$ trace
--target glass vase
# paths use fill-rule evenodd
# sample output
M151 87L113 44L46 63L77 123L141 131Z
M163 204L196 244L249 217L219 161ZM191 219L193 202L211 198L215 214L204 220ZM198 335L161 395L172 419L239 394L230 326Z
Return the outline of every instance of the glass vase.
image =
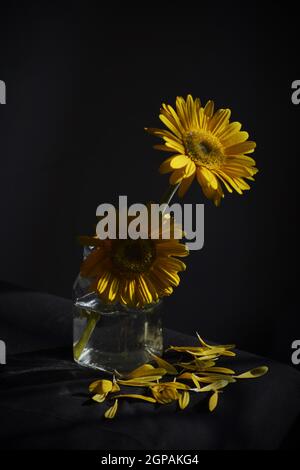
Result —
M74 285L73 346L74 359L79 365L108 372L124 374L149 361L151 357L151 353L160 356L163 350L162 323L162 301L144 307L140 309L134 309L118 304L107 304L103 303L96 292L89 293L89 281L79 276Z

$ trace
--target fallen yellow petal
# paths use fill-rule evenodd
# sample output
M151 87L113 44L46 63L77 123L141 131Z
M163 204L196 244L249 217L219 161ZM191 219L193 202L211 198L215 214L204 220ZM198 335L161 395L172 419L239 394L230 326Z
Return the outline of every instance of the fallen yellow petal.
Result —
M188 406L190 399L190 397L189 392L185 391L182 393L181 393L178 401L179 405L182 410L186 408Z
M135 378L141 378L155 376L162 376L166 374L166 370L163 368L156 368L149 364L144 364L127 375L128 379Z
M140 386L147 387L151 385L152 383L156 383L156 381L161 379L161 376L150 376L152 377L147 377L131 379L127 380L118 380L118 384L128 386Z
M113 385L111 381L109 380L104 379L93 382L89 386L89 391L91 392L95 391L100 394L105 394L109 393L112 389Z
M208 372L218 373L225 374L235 374L235 370L234 372L232 369L221 367L210 367L205 369L207 373Z
M152 353L150 353L159 367L165 370L166 370L167 373L173 375L177 375L178 372L176 368L171 364L165 360L159 357Z
M211 349L218 347L216 348L229 349L233 349L237 346L233 344L221 345L210 345L203 340L200 336L198 332L196 332L196 334L202 346L204 346L208 348L213 348Z
M150 372L148 371L155 369L153 368L155 367L150 364L143 364L143 365L133 370L133 371L126 375L126 377L131 378L139 377L143 375L145 374L143 373Z
M266 374L268 371L269 370L267 366L262 366L250 370L234 377L241 379L249 379L258 378Z
M222 374L214 374L211 372L201 372L198 374L203 376L199 378L206 378L210 380L212 382L214 382L222 380L232 383L236 382L236 380L234 377L234 376Z
M111 419L115 417L118 407L118 400L116 399L113 406L108 409L104 414L105 417L109 419Z
M218 401L218 395L219 395L217 391L215 391L211 396L209 400L209 409L211 412L216 408Z
M220 389L223 388L228 385L229 382L226 380L219 380L217 381L212 383L204 387L199 390L201 392L215 391Z
M120 391L120 388L118 384L116 383L114 383L112 387L112 388L111 392L115 392Z
M92 397L92 401L93 400L99 403L104 402L107 395L105 394L96 394Z
M147 396L136 394L123 394L115 396L115 398L129 398L138 399L146 401L153 403L156 403L156 400L154 398Z

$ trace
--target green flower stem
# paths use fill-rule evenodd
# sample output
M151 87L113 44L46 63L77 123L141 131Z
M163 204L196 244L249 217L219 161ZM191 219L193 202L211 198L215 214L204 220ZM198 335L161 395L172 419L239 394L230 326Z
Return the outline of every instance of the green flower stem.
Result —
M87 324L80 339L75 345L73 349L74 357L77 360L79 360L82 353L90 339L91 336L95 328L97 323L100 318L100 314L99 314L95 312L91 312L87 315L88 321L87 319Z
M165 204L169 205L172 199L176 193L181 183L176 184L178 185L170 185L167 189L165 193L163 195L160 201L160 204Z

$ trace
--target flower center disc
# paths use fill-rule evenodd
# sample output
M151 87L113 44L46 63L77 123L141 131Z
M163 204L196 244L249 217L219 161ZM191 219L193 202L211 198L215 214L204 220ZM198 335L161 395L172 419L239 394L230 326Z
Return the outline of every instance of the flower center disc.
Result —
M215 167L220 165L224 160L224 156L222 151L222 147L219 141L215 136L208 132L204 132L196 130L187 132L184 138L184 144L187 152L191 159L197 164L204 165L208 167Z
M147 271L150 267L155 257L155 248L154 243L150 240L136 239L138 240L132 240L116 240L112 252L112 261L115 266L118 270L122 272L126 272L141 273Z

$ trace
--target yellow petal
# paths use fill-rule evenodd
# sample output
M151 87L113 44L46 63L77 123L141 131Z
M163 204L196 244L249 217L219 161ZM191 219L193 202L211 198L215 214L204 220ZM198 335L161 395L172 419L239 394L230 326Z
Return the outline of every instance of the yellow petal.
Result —
M249 135L247 132L243 131L235 133L234 133L225 138L221 138L220 140L223 146L224 147L228 147L244 142L249 139Z
M117 278L113 278L110 284L108 296L109 301L112 302L115 300L118 292L119 284L119 279Z
M178 241L174 241L166 240L165 242L163 239L161 243L158 242L156 248L157 253L163 254L167 252L168 252L170 256L182 257L186 257L189 253L189 252L187 248L184 244L179 243Z
M191 379L192 377L193 382L198 390L199 389L201 388L199 383L198 378L195 374L191 374Z
M180 281L178 274L168 270L169 269L166 269L162 266L157 266L156 269L155 273L158 277L158 278L163 280L166 279L168 280L169 284L176 287L179 285Z
M211 395L211 396L209 400L209 409L211 412L216 408L218 401L218 395L219 395L217 391L215 392Z
M230 136L237 133L241 130L242 126L241 123L237 122L231 122L224 127L222 131L218 133L219 137L220 140L223 141L223 139L227 139Z
M226 350L222 352L221 355L224 356L235 357L236 355L237 354L233 351Z
M232 193L233 191L232 189L225 179L219 174L218 170L212 170L213 173L221 180L228 192Z
M165 382L162 384L172 388L184 390L189 390L190 387L187 385L183 383L179 382L176 380L175 380L171 382Z
M171 172L174 169L171 166L171 161L172 161L174 157L172 156L167 159L160 165L159 170L160 173L163 174Z
M210 345L206 342L203 339L199 334L200 333L196 332L197 337L200 342L201 345L206 347L210 349L220 348L223 349L233 349L237 346L235 344L231 344L217 345Z
M189 372L184 372L178 376L178 379L192 379L191 375L192 376L193 375Z
M109 393L112 389L113 385L111 381L109 380L104 379L93 382L89 386L89 390L90 392L97 391L97 393L104 394Z
M99 380L92 382L89 386L89 391L92 392L97 388L100 382L100 380Z
M169 112L172 116L174 120L175 121L178 128L182 133L185 129L182 124L182 123L179 118L178 114L176 112L173 108L172 106L168 105L167 104L167 108Z
M234 180L234 178L233 178L225 172L224 172L219 169L218 172L239 194L242 194L242 190L240 188Z
M149 364L145 364L143 365L138 367L128 374L127 375L128 379L129 378L143 377L143 376L151 374L155 369L155 367Z
M204 112L207 116L207 117L211 118L213 116L214 112L214 102L211 100L209 100L206 104L204 108Z
M159 368L163 368L169 374L173 375L177 375L177 369L171 364L165 360L157 356L151 352L150 353L151 357L152 356L159 367Z
M186 352L195 356L196 357L201 356L214 355L212 354L219 355L220 355L226 352L226 350L225 349L218 346L216 346L209 349L203 348L198 348L198 350L186 350Z
M236 380L232 375L210 372L206 372L206 369L205 371L201 371L197 372L202 376L199 378L205 378L209 379L209 382L225 381L229 383L234 383L237 381Z
M201 166L200 165L199 170L202 174L206 180L209 185L215 190L218 188L218 182L215 175L208 169L203 166Z
M179 183L183 179L184 175L184 168L180 168L182 169L175 170L170 177L169 181L171 185L175 185Z
M189 162L190 161L188 157L184 155L178 155L174 157L173 157L170 163L171 168L173 169L177 169L185 167Z
M243 166L238 164L227 164L227 163L221 167L224 172L232 177L238 177L236 178L243 177L252 176L256 173L256 169L252 167Z
M118 384L116 383L114 383L112 388L111 392L116 392L120 391L120 388Z
M250 370L234 377L241 379L247 379L258 378L266 374L268 371L269 370L267 366L262 366Z
M228 109L219 109L210 120L209 124L209 128L212 133L218 135L222 133L224 131L225 127L229 121L230 116L232 112Z
M212 367L210 368L209 368L204 369L208 372L218 373L225 374L236 374L234 373L236 372L231 369L223 367Z
M194 112L194 103L192 95L189 94L187 97L186 102L186 106L187 114L190 125L192 125L194 122L195 113Z
M180 139L182 136L180 132L171 121L171 120L167 118L164 114L160 114L159 117L162 122Z
M173 125L180 133L181 135L184 131L184 129L182 126L178 117L176 113L172 114L171 109L173 109L172 107L163 103L161 109L160 108L161 115L163 115L167 118L169 122L173 124Z
M174 152L175 151L179 152L179 154L184 154L185 149L184 148L182 144L177 142L176 141L165 138L165 146L170 149L170 152Z
M229 164L232 163L230 162L239 164L243 166L254 166L256 165L256 161L251 157L250 157L247 155L241 155L239 156L227 156L227 160L226 160Z
M252 153L256 147L256 143L252 141L247 141L242 143L241 143L225 148L224 153L227 155L237 155L247 153Z
M185 372L178 376L178 379L185 379L192 380L195 386L199 389L201 388L199 383L198 381L198 377L194 374L189 372Z
M185 195L188 190L193 182L195 177L195 172L193 172L189 177L185 177L182 181L179 188L178 192L178 196L181 198Z
M111 279L111 275L109 272L105 272L99 279L97 285L97 289L100 294L104 292L108 285Z
M93 400L100 403L104 401L105 401L107 395L105 394L96 394L92 397L92 401Z
M105 413L104 416L109 419L111 419L115 417L118 407L118 400L116 399L113 406L108 409Z
M137 394L122 394L120 395L115 396L115 398L130 398L143 400L148 402L155 403L156 401L157 400L151 397Z
M182 410L186 408L188 405L190 401L190 396L189 392L185 391L182 391L184 392L180 394L179 401L178 400L179 405Z
M151 386L156 383L155 381L159 380L163 377L160 375L156 376L146 377L141 378L127 379L129 380L118 379L118 384L126 386L139 387L147 387Z
M142 275L138 278L137 282L139 286L139 293L141 296L143 300L143 304L151 304L153 301L152 295L148 285L143 276Z
M165 129L153 128L145 128L147 127L143 128L149 133L155 136L162 137L167 137L176 139L179 141L171 132Z
M166 388L160 395L161 400L164 401L168 402L171 401L169 400L174 401L179 399L179 394L175 388Z
M215 391L225 387L227 386L229 382L226 380L217 380L217 381L210 384L206 386L201 388L200 391L201 392Z
M177 272L180 271L185 271L186 267L185 263L184 263L180 260L173 258L169 256L170 257L162 257L158 258L158 260L161 266L168 269L168 270Z
M171 153L175 151L176 150L171 149L165 145L163 144L157 144L152 147L156 150L157 150L166 152Z
M176 101L176 110L183 127L184 127L186 131L189 127L189 120L187 115L186 104L184 98L180 96L177 96Z
M241 178L237 177L239 178L235 178L235 179L239 185L242 190L249 190L251 188L249 184L244 181L242 177Z
M190 159L187 165L186 164L184 176L185 178L189 178L190 176L194 175L196 170L196 166L194 162L191 160Z

